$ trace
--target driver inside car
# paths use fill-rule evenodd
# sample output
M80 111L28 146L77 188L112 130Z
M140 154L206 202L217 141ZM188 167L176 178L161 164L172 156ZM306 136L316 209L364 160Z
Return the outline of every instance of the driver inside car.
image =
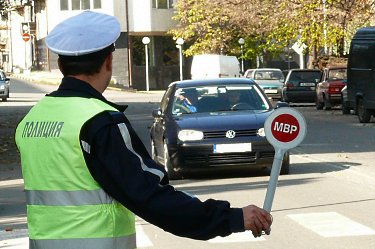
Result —
M227 100L229 107L230 108L231 108L235 105L239 103L240 103L240 97L241 95L239 91L233 90L229 90L231 91L228 91L226 95L227 95Z

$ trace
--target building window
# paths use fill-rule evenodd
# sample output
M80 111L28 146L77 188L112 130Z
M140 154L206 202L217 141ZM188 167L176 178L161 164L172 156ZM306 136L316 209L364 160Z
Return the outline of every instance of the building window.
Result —
M176 0L152 0L152 8L161 9L170 9L174 7L174 4Z
M68 0L60 0L60 10L69 10L69 7Z
M94 0L93 3L93 8L96 9L101 9L101 0Z
M80 0L71 0L72 6L72 10L80 10L81 9L80 6Z
M168 36L162 36L164 37L160 37L160 39L162 46L163 60L163 64L164 66L168 66L179 65L179 51L176 47L176 44L172 37Z
M101 9L101 0L60 0L60 9L61 11L70 10L84 10L97 9Z
M81 0L81 9L86 10L90 9L90 0Z

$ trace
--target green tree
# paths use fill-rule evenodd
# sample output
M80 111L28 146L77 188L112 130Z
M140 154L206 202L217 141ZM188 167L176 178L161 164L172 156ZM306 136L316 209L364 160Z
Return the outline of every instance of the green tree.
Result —
M177 6L177 13L174 18L179 24L177 28L171 31L174 37L183 37L191 46L186 52L186 56L198 53L220 53L222 48L225 53L240 54L238 39L241 37L245 39L245 59L254 58L262 53L271 54L282 53L285 47L289 47L296 42L304 43L307 47L306 52L316 58L318 54L328 50L339 56L343 56L348 43L358 28L369 24L369 20L374 16L375 0L239 0L179 0Z
M189 56L196 54L203 53L213 54L226 53L230 50L231 46L230 46L233 35L235 32L236 28L230 20L228 10L224 9L221 5L217 5L214 1L206 0L188 0L182 1L183 0L177 2L176 8L177 12L173 18L178 21L177 28L170 30L170 33L174 36L174 40L180 37L184 39L190 46L184 53Z
M7 18L7 13L10 7L10 3L9 0L0 0L0 13L3 18Z

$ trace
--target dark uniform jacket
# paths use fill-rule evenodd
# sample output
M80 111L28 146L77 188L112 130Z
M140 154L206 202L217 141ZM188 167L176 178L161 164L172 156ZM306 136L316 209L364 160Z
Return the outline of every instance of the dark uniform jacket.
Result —
M70 97L97 98L116 108L120 112L103 112L92 118L82 127L80 139L88 144L90 149L82 148L86 163L93 177L107 193L141 218L173 234L194 239L205 240L218 236L226 236L234 232L244 231L242 208L231 208L229 202L210 199L203 202L197 198L174 188L169 183L165 170L153 161L142 142L123 113L127 106L120 106L108 101L97 91L88 84L72 77L65 77L57 91L48 94L48 96L59 97ZM127 131L124 137L124 129Z

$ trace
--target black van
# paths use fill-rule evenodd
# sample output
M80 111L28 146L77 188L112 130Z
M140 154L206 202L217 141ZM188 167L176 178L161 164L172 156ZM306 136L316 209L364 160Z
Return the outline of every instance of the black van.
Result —
M375 27L365 27L358 30L352 39L350 49L347 70L347 93L348 101L347 103L349 108L353 109L358 116L360 123L368 123L373 115L375 115Z

